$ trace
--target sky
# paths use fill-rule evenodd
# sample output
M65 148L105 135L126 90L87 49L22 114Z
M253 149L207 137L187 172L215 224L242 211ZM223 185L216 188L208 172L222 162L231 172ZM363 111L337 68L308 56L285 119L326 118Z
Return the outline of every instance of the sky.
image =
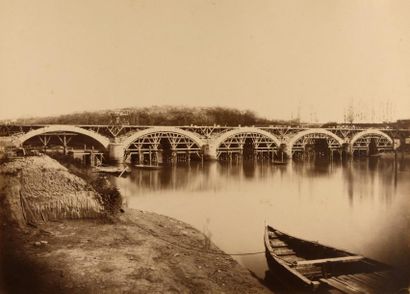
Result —
M268 0L72 0L0 0L0 119L49 115L92 110L159 105L206 106L225 106L252 110L263 117L281 119L300 118L304 120L327 121L343 121L344 114L349 106L362 113L361 120L376 120L410 118L410 0L377 1L327 0L288 0L284 1Z

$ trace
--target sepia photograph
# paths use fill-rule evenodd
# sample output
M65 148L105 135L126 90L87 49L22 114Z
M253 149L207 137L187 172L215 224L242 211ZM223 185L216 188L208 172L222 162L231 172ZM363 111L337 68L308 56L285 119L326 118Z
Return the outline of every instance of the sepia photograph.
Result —
M401 0L63 0L0 0L0 294L17 294L230 293L410 294L410 0Z

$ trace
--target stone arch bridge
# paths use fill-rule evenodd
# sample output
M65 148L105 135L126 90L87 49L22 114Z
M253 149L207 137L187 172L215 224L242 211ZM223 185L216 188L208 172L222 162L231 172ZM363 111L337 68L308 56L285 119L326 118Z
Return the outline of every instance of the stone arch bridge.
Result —
M132 160L138 163L148 162L159 163L169 160L174 161L188 161L192 159L231 160L243 158L258 158L276 160L283 157L292 158L315 153L341 157L345 154L350 155L367 155L378 152L391 151L398 147L405 137L409 135L409 130L365 128L350 126L323 128L294 127L290 126L251 127L203 126L149 126L127 125L8 125L0 125L0 135L9 138L14 145L29 149L34 148L48 149L57 147L63 149L65 153L70 150L82 150L86 152L103 154L112 161L119 162L126 160Z

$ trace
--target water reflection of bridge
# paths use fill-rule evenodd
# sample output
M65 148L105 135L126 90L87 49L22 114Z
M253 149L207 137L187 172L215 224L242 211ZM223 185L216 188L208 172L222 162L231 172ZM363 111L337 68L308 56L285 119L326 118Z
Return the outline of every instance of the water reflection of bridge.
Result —
M404 129L383 129L350 127L312 128L280 126L262 127L183 126L178 127L164 126L138 126L126 125L122 126L96 125L1 125L0 130L0 136L7 136L14 145L22 147L26 150L36 149L47 150L60 150L65 153L75 150L86 150L90 153L105 153L105 158L117 162L130 161L141 164L146 163L154 164L169 162L189 162L193 160L200 160L215 159L223 161L238 161L244 159L256 159L274 162L283 158L301 158L324 157L331 159L349 156L367 156L377 153L393 150L406 143L405 139L410 136L410 130Z
M389 202L392 189L395 189L397 182L397 171L408 166L408 161L403 160L385 159L370 158L368 159L352 160L332 163L328 161L320 160L300 162L294 162L290 164L276 166L266 162L246 161L242 164L224 162L220 163L216 162L206 163L193 162L189 165L170 166L156 171L135 169L127 178L116 178L116 181L131 182L137 184L126 187L134 190L124 191L126 195L142 195L162 190L199 192L212 190L217 191L223 190L227 186L234 185L235 181L246 182L268 182L274 178L292 175L296 177L295 184L301 181L309 181L322 178L341 177L340 183L346 184L346 193L352 206L354 201L360 201L360 197L373 197L372 190L375 184L382 187L387 191L379 190L379 194L384 197L383 201Z
M184 190L185 191L198 192L211 190L218 191L224 188L231 181L253 181L257 179L263 180L273 176L277 173L282 173L292 168L289 166L276 166L266 163L248 161L243 164L235 163L231 164L227 163L209 162L202 164L199 162L193 162L189 165L168 166L162 169L153 171L151 170L135 169L127 178L116 178L115 180L120 182L122 181L126 182L130 181L136 184L132 186L133 191L123 191L127 195L140 195L146 192L159 191L163 190L176 191Z

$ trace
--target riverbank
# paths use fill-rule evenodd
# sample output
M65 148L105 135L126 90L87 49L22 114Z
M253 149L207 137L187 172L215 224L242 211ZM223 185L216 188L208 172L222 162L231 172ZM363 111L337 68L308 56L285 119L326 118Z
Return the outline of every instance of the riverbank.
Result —
M46 156L17 159L10 163L5 163L0 166L0 204L3 208L0 213L1 220L0 293L22 293L30 289L30 293L218 293L270 293L251 274L230 257L217 248L200 232L183 222L153 213L129 209L124 209L113 215L106 215L101 195L83 180L73 175L58 163Z

